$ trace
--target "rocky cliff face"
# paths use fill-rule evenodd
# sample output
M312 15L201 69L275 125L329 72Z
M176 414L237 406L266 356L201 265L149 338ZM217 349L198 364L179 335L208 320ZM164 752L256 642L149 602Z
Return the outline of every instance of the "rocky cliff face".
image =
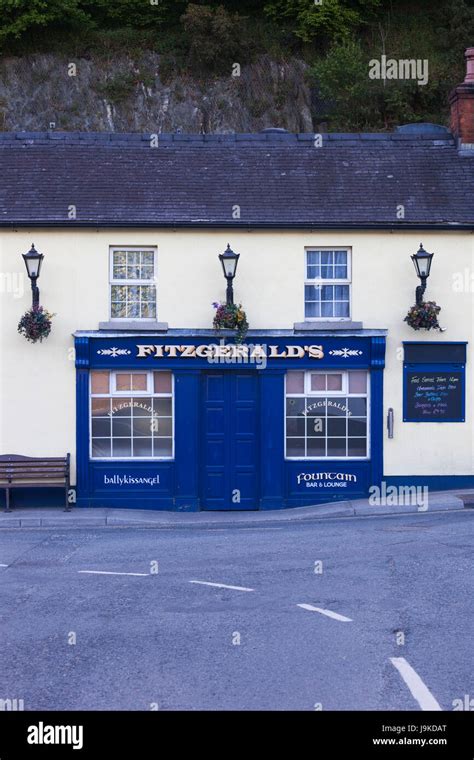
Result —
M309 132L313 130L310 89L305 79L306 64L296 58L280 64L266 57L241 69L240 76L200 79L176 73L160 61L160 55L148 52L132 60L103 55L72 59L51 55L37 55L19 58L4 58L0 63L0 131L39 131L51 128L70 131L171 132L178 130L195 133L256 132L266 127L283 127L292 132Z

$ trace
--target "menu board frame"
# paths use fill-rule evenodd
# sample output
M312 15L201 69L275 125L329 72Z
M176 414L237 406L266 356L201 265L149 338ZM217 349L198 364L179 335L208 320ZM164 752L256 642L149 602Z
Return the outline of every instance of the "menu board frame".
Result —
M405 363L403 370L403 422L441 423L450 422L465 422L465 364L453 363L454 364L440 363L433 364L413 363ZM460 375L461 385L461 409L458 415L454 416L441 416L417 415L409 414L409 379L415 373L418 375L439 373L441 375L449 375L450 372Z

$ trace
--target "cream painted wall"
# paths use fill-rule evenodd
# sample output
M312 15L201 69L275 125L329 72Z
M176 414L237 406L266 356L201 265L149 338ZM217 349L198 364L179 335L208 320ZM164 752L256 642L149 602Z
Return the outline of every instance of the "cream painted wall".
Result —
M108 277L109 245L145 245L158 247L158 318L174 328L210 328L213 316L212 301L225 298L225 283L217 256L228 244L241 255L235 285L235 300L242 301L252 328L292 329L294 322L303 321L304 246L348 246L352 248L352 316L367 328L388 328L384 399L385 414L389 406L395 409L395 438L388 440L385 433L385 473L389 475L428 474L472 474L474 470L474 427L472 423L474 386L472 347L474 336L474 235L461 232L325 232L114 230L28 230L0 232L0 331L2 348L0 362L0 452L52 456L75 450L75 377L72 333L78 329L97 329L99 321L108 320ZM468 342L466 405L466 423L402 423L402 340L460 340ZM45 256L39 284L42 304L56 315L50 337L42 344L31 345L15 332L19 317L31 305L31 292L21 256L33 243ZM440 320L447 332L415 332L401 320L414 299L414 291L417 281L409 256L416 251L421 240L427 250L436 252L426 294L442 306Z

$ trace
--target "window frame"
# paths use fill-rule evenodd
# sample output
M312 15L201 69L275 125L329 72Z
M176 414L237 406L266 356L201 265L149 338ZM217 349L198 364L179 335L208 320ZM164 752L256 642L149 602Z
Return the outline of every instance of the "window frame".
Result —
M332 370L289 370L285 371L283 402L284 426L284 459L289 462L302 461L316 462L337 461L369 461L371 457L371 374L369 369L363 368L355 368L352 370L348 369ZM287 456L287 421L286 404L287 398L324 398L338 396L342 398L365 398L367 402L367 413L366 417L367 423L367 453L364 457L352 456ZM311 391L311 374L343 374L343 391ZM366 373L367 379L366 393L357 393L349 394L348 378L351 371L362 371ZM304 371L304 393L286 393L286 379L288 372ZM308 437L305 432L304 439L306 443ZM350 437L358 437L346 435L345 441ZM325 440L329 437L326 432Z
M309 322L325 322L330 321L335 322L339 322L343 321L348 322L352 321L352 248L348 246L306 246L304 256L304 274L303 297L304 321ZM349 289L349 296L348 300L349 310L349 315L345 317L336 316L330 317L323 316L315 317L306 316L306 301L305 290L306 286L314 286L317 285L347 285ZM344 251L347 255L347 278L343 279L327 279L317 278L311 279L307 277L308 269L308 253L315 252L323 252L326 251Z
M108 310L109 320L118 324L126 322L140 323L153 323L158 321L158 250L156 246L120 245L111 245L109 248L109 269L108 302ZM153 285L155 289L155 317L112 317L112 286L124 286L138 286L136 285L148 286ZM146 252L153 253L153 270L155 276L150 280L113 279L114 252L128 252Z
M147 378L147 391L110 391L107 393L98 393L92 394L92 371L108 371L113 378L108 387L116 389L116 374L144 374L144 370L140 369L129 370L125 369L102 369L100 370L90 370L89 375L89 422L88 426L89 436L89 458L90 462L112 462L116 461L137 462L141 461L154 462L162 461L165 462L175 461L175 377L173 372L169 370L146 370ZM124 456L97 457L92 454L93 437L92 432L92 400L98 398L108 398L141 397L161 398L171 398L171 410L172 432L172 436L160 436L166 438L171 437L172 448L170 456L163 457L149 456L144 457ZM169 372L171 375L171 393L154 393L154 372L161 372ZM114 440L111 434L110 441Z

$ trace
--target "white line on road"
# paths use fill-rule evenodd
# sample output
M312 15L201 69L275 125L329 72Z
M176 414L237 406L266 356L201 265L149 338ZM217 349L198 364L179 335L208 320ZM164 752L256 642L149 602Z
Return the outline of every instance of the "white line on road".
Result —
M82 570L77 573L89 574L110 575L140 576L145 577L149 575L149 573L144 573L122 572L101 571L89 570Z
M8 567L8 564L6 564L0 563L0 567Z
M209 586L213 587L229 589L233 590L247 592L251 592L255 590L251 588L230 585L210 582L203 581L197 580L190 580L189 582L191 583Z
M317 612L324 615L342 622L352 622L352 619L332 611L307 604L298 604L299 607L306 610Z
M391 663L396 667L411 693L420 706L422 710L429 711L442 711L441 707L429 690L420 677L408 662L402 657L397 658L390 658Z

